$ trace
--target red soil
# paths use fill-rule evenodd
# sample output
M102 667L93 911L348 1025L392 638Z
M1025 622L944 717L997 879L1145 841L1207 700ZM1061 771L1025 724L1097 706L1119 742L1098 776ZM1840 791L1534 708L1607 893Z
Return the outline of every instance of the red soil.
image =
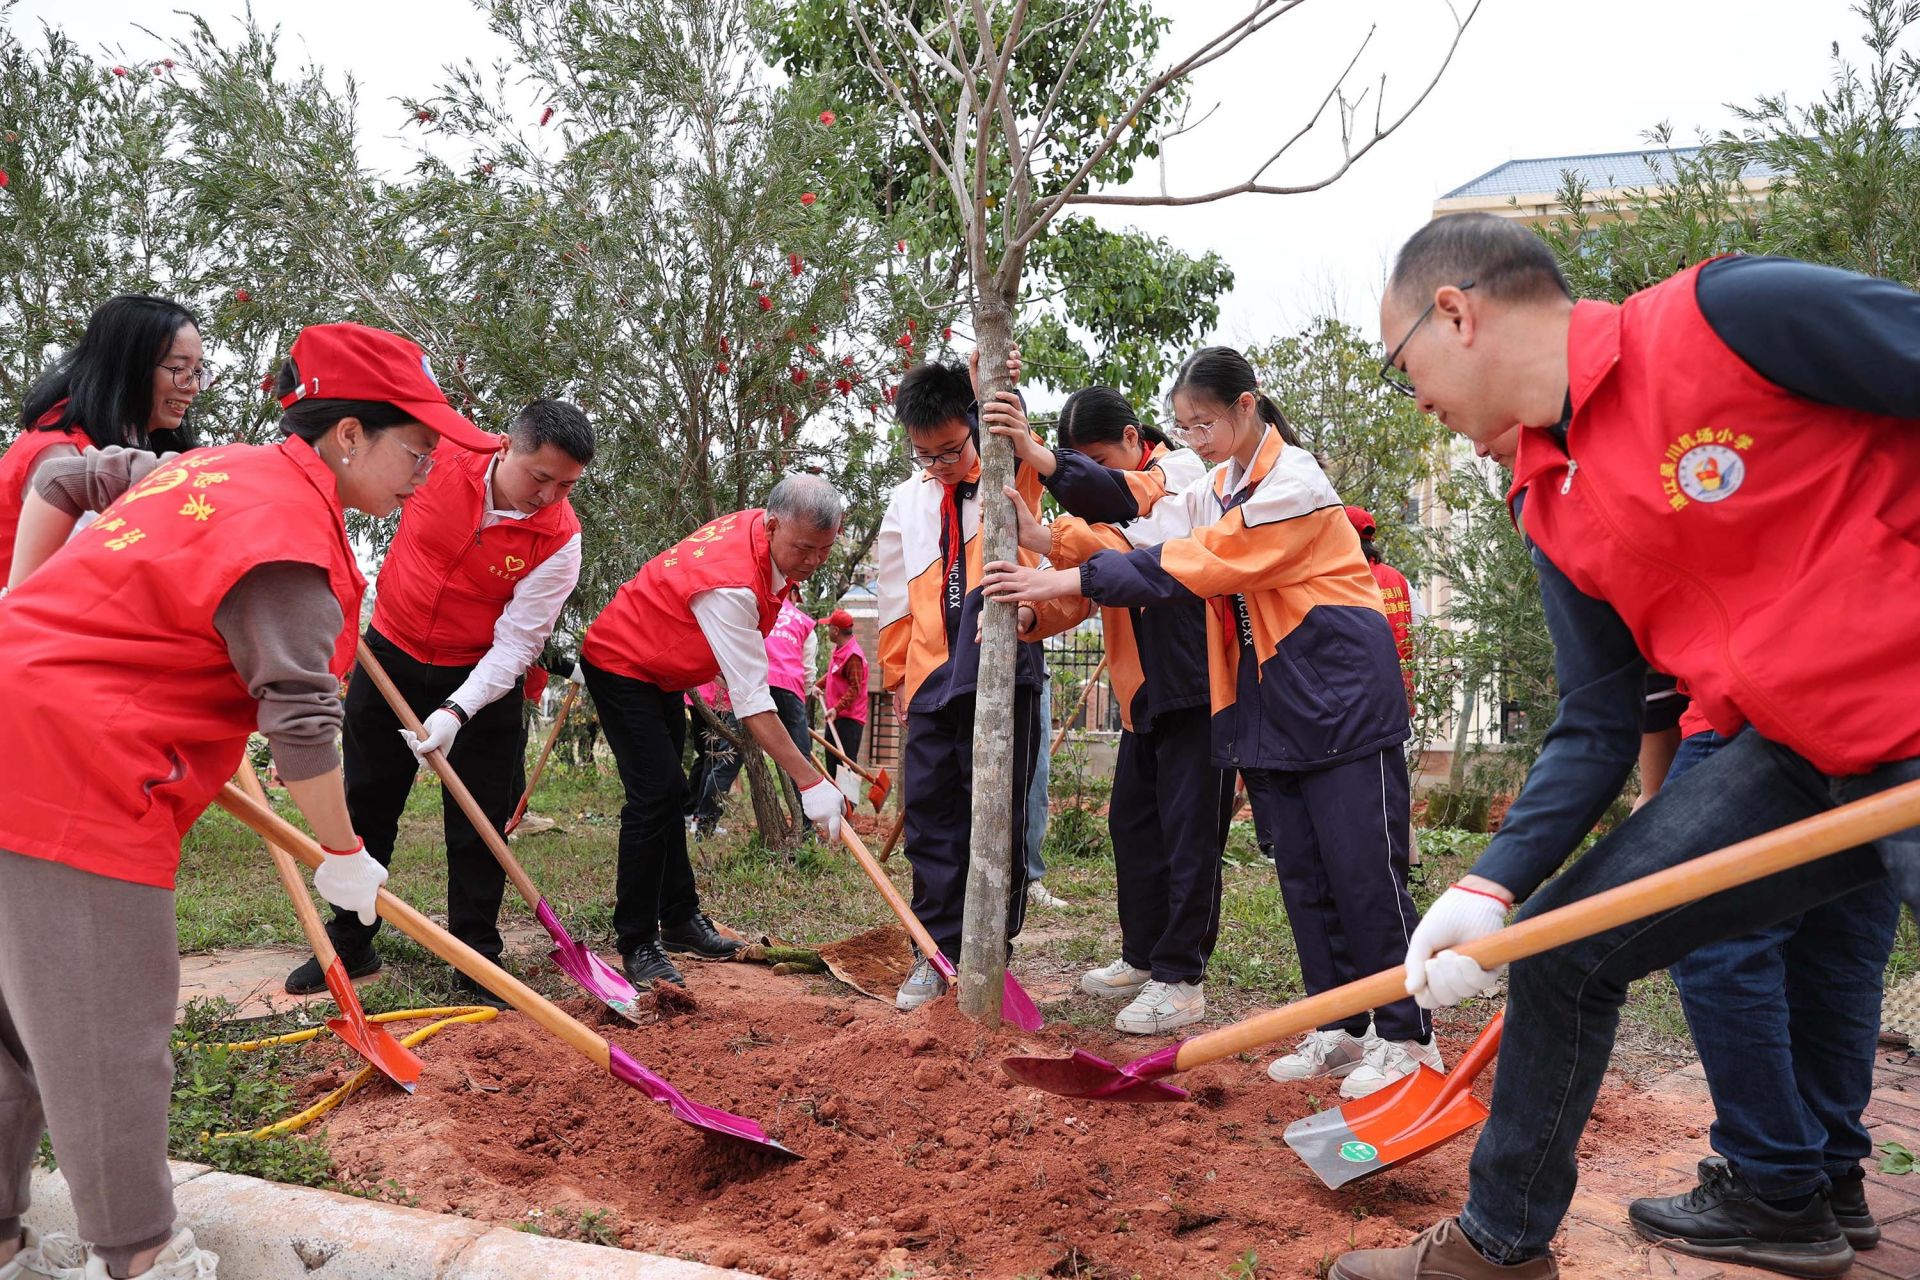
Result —
M1071 1043L1121 1061L1157 1046L1085 1030L984 1034L946 999L905 1016L823 979L777 978L756 965L699 965L689 973L694 1007L659 1010L660 1022L642 1028L598 1020L584 999L567 1007L700 1102L750 1115L805 1159L789 1160L701 1133L591 1066L519 1014L445 1031L420 1050L427 1067L414 1097L372 1089L331 1117L325 1135L343 1180L356 1186L396 1181L428 1208L507 1222L608 1209L624 1246L741 1268L780 1280L853 1280L909 1271L917 1277L1219 1277L1252 1251L1259 1276L1317 1276L1326 1259L1352 1248L1398 1244L1461 1204L1470 1136L1415 1164L1330 1192L1284 1146L1282 1129L1334 1095L1326 1086L1271 1084L1259 1062L1232 1059L1182 1075L1190 1101L1150 1106L1068 1101L1012 1083L996 1065L1008 1053L1064 1053ZM1681 1104L1637 1095L1610 1082L1586 1146L1609 1162L1649 1160L1701 1121ZM1466 1032L1442 1036L1449 1062L1465 1047ZM1569 1267L1568 1277L1620 1274L1613 1258L1605 1270Z

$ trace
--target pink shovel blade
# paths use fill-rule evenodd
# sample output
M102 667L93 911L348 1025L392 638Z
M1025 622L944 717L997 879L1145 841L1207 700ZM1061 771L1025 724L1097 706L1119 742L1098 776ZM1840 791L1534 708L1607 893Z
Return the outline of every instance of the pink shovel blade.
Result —
M641 1022L637 1006L638 994L625 977L571 937L543 898L536 906L536 916L556 945L550 956L556 965L583 989L621 1016L637 1024Z
M1189 1096L1183 1089L1161 1082L1158 1077L1173 1072L1179 1043L1121 1067L1077 1048L1067 1059L1021 1055L1001 1060L1002 1071L1018 1082L1064 1097L1133 1102L1182 1101Z
M1034 1032L1043 1028L1044 1020L1035 1003L1010 972L1004 975L1002 1015L1022 1031ZM958 977L956 968L941 952L935 951L929 961L951 988L957 985Z
M674 1086L632 1058L617 1046L609 1044L609 1069L614 1077L636 1088L652 1100L666 1104L673 1115L685 1123L714 1134L772 1149L794 1158L800 1158L798 1154L770 1137L758 1123L742 1116L694 1102Z

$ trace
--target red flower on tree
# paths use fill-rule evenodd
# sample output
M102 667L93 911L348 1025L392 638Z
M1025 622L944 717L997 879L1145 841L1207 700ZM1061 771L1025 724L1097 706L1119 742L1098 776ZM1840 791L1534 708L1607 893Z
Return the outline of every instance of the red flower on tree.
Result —
M234 290L233 297L235 302L243 304L247 303L252 299L249 291L244 288L238 288Z
M731 351L729 340L726 336L721 336L718 341L719 349L723 355L730 355Z
M805 384L808 380L808 375L805 369L795 366L790 369L790 377L794 384Z
M539 125L544 126L548 124L555 112L554 106L547 106L543 110L539 119Z
M10 181L10 177L4 169L0 169L0 189L7 187Z
M830 127L834 125L837 118L834 112L830 110L823 110L818 117L820 123L824 126Z
M773 302L769 295L761 294L757 300L759 308L764 312L770 312L773 308Z
M834 388L840 395L845 396L851 393L853 384L846 378L835 379Z
M117 65L112 68L112 74L117 77L125 77L128 73L126 67Z
M716 372L722 375L727 375L730 371L730 365L726 360L716 361L714 368Z
M788 258L791 274L796 277L802 274L804 267L804 260L798 252L790 252Z
M416 119L421 122L431 122L434 118L434 114L429 110L422 108L416 111Z
M801 194L800 199L800 203L804 206L810 206L816 202L817 196L813 191L806 191Z

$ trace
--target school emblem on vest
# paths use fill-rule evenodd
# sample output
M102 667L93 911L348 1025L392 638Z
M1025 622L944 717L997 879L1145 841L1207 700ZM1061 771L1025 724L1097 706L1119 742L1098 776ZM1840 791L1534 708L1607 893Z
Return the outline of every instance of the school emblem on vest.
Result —
M1723 428L1718 430L1704 428L1697 432L1682 434L1667 447L1659 468L1664 493L1672 510L1679 511L1693 501L1714 503L1729 497L1741 487L1745 478L1745 460L1742 456L1754 443L1753 436Z

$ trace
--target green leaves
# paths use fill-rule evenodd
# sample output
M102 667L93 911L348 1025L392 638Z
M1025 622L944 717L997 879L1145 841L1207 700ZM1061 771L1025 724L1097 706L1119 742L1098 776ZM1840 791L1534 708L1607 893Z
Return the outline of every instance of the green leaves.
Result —
M1897 1142L1886 1142L1878 1145L1876 1149L1882 1153L1879 1165L1880 1172L1897 1175L1906 1175L1914 1170L1915 1158L1912 1152L1902 1144Z

